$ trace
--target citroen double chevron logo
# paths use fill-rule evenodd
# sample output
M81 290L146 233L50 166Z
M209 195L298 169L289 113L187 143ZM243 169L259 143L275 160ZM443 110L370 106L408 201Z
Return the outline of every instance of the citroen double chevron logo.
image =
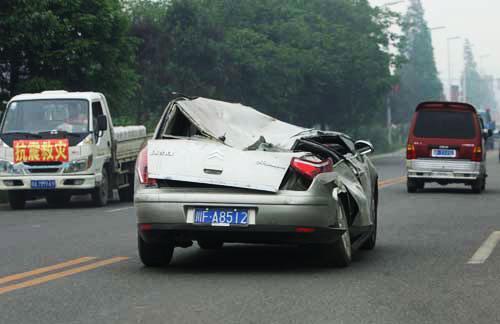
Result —
M219 151L217 151L219 150L215 151L209 154L207 158L209 160L213 160L215 159L222 160L224 159L224 155Z

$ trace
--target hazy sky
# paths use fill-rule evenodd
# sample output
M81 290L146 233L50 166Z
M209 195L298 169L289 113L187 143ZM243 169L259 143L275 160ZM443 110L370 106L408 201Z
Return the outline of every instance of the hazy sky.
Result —
M482 71L500 78L500 0L422 0L426 13L426 18L430 28L443 26L447 28L432 32L437 66L444 84L448 82L447 37L461 36L460 40L450 41L452 73L452 77L457 84L463 65L463 42L466 37L472 42L475 56ZM393 11L405 12L408 3L403 3L390 6ZM378 5L391 2L395 0L370 0L371 4Z

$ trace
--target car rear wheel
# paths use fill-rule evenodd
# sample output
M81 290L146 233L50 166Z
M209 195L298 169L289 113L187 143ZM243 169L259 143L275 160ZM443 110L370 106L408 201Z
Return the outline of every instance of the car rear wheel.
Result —
M9 191L8 194L8 199L10 207L14 210L20 210L25 208L26 202L26 197L24 192L20 191Z
M204 240L198 240L198 244L201 249L213 250L220 249L222 248L224 243L222 241Z
M352 257L352 249L349 229L346 214L342 205L339 205L338 212L338 217L339 227L347 229L342 235L339 240L333 243L329 244L324 244L319 246L319 257L320 265L330 267L347 267L351 263Z
M375 193L372 198L371 207L371 211L373 219L373 228L372 233L371 233L369 238L361 245L361 248L365 250L372 250L375 248L377 236L378 221L378 217L377 204L378 206L377 197L377 191L375 191Z
M143 264L148 267L156 267L167 266L171 261L173 254L174 248L173 244L166 243L162 244L152 243L148 243L143 240L139 234L138 237L138 246L139 256Z

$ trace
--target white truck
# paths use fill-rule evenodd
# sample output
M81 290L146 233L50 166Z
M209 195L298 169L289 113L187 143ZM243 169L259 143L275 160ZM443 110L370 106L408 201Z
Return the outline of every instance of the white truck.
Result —
M146 128L141 126L114 127L105 96L100 93L88 92L45 91L37 94L22 94L14 97L8 102L0 122L0 191L6 191L10 206L14 209L24 209L27 200L45 198L50 205L57 206L67 204L73 195L90 194L95 205L100 206L106 205L112 194L118 192L121 201L133 201L134 168L137 156L147 139Z

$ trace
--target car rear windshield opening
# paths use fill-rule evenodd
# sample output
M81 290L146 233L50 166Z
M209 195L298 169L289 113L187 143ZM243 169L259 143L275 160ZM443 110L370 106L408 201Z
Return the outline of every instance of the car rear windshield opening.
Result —
M475 137L476 133L474 125L474 113L467 111L439 111L423 110L418 113L418 115L413 136L427 138L443 138L466 139L472 139Z

